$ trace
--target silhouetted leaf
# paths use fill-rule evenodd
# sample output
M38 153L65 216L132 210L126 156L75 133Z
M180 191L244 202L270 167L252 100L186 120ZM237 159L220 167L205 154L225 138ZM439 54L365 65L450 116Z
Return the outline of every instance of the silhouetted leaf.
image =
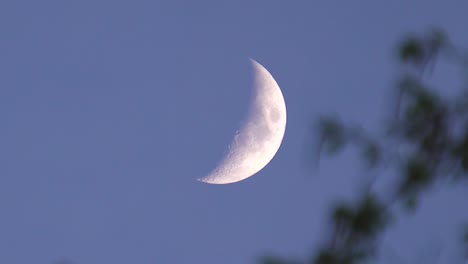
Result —
M346 223L350 223L353 219L354 218L354 214L353 209L348 206L344 204L341 204L336 207L333 214L333 218L336 224Z
M264 264L302 264L302 263L298 261L286 260L285 259L274 256L264 256L259 259L259 263Z
M454 147L452 151L452 153L456 159L460 161L461 168L466 172L468 171L468 130L467 132L458 143Z
M413 194L411 193L417 192L428 185L432 181L431 173L427 167L424 163L418 160L414 159L410 159L406 164L404 172L404 179L400 186L400 193L404 195Z
M353 231L359 234L359 235L371 238L376 235L378 231L379 231L387 224L388 216L384 206L378 202L376 198L372 196L366 196L360 203L357 208L353 221Z
M322 250L319 254L314 260L313 263L316 264L339 264L341 263L339 258L336 253L333 252L329 250Z
M423 60L424 54L423 46L420 40L415 38L416 37L410 37L404 41L401 45L399 49L399 56L401 61L406 62L419 62Z
M330 118L322 118L319 123L319 127L321 136L323 141L323 145L330 154L335 153L342 149L346 142L345 132L343 127L338 120Z

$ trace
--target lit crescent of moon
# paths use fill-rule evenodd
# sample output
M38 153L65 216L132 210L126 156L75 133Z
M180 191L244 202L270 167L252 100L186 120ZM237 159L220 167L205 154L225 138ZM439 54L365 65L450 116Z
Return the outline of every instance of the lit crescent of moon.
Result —
M254 79L253 94L248 114L246 120L236 134L227 152L216 168L208 175L197 180L211 184L227 184L240 181L252 176L264 168L273 158L277 152L282 142L286 126L286 107L282 93L277 83L271 75L264 67L254 60L250 59L253 67L254 75Z

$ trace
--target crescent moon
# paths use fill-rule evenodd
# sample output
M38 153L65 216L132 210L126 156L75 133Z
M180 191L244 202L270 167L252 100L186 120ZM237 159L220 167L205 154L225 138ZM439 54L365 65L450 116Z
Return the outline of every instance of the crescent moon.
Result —
M224 157L210 174L197 180L211 184L227 184L237 182L243 180L252 176L264 168L273 158L277 152L282 142L286 126L286 107L283 95L277 83L269 72L260 64L250 58L254 73L254 77L253 92L247 117L240 129L237 132Z

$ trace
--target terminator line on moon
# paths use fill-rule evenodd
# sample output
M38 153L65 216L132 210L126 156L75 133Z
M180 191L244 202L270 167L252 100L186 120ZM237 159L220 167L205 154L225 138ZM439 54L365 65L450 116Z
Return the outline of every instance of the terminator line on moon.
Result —
M286 108L283 96L279 86L272 76L264 67L254 60L250 59L253 67L254 75L253 95L251 100L248 114L246 120L236 134L226 154L213 171L204 177L197 180L211 184L227 184L237 182L243 180L252 176L264 168L273 158L277 152L282 142L286 126Z

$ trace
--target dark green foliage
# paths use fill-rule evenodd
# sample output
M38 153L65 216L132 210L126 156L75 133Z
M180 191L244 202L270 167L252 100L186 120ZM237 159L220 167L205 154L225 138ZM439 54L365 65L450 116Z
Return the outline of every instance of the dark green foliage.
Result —
M319 264L335 264L342 263L342 260L338 258L338 256L332 252L328 250L322 250L312 263Z
M404 41L401 45L399 49L399 56L402 61L409 62L419 62L423 60L424 56L424 50L422 45L419 39L417 39L414 37L410 37Z
M413 101L406 107L406 113L404 121L408 122L411 121L425 121L437 112L437 96L433 94L428 91L420 90L417 88L413 87L407 90L408 97ZM412 84L415 85L420 85L418 84Z
M423 86L420 82L415 80L410 77L405 77L400 86L403 92L401 100L405 101L403 105L405 109L400 128L403 136L410 143L420 145L421 150L430 152L439 151L440 144L444 143L447 129L446 119L447 111L443 105L439 96Z
M344 225L348 225L353 221L354 215L354 209L345 204L342 204L335 207L332 218L336 226L340 227Z
M374 197L369 195L360 200L355 206L345 204L341 204L335 207L332 218L336 228L342 233L341 236L349 236L363 238L373 238L376 234L387 222L387 216L383 205Z
M312 261L313 264L352 264L367 259L369 256L367 252L363 250L351 251L344 251L337 253L336 251L328 249L323 250L318 254Z
M436 29L432 29L427 35L423 36L410 36L403 40L399 46L398 50L399 54L399 58L402 63L409 64L415 66L424 72L426 66L432 61L439 52L444 47L448 46L448 41L443 31Z
M257 261L262 264L301 264L301 262L296 261L286 260L276 257L270 256L266 256L259 259L261 260Z
M367 196L359 203L353 220L352 227L353 232L360 236L364 238L374 238L377 234L387 223L388 217L385 208L381 203L377 201L375 197Z
M320 254L311 262L314 264L351 264L356 263L356 261L362 260L366 258L366 254L363 252L356 252L354 253L348 252L337 254L336 252L324 250L320 252Z
M418 192L429 185L432 179L432 175L425 163L415 159L410 159L405 166L403 174L404 176L403 180L399 188L400 195L404 196L408 196Z
M317 126L319 134L319 150L325 150L329 154L335 154L351 143L360 148L362 156L370 168L377 166L382 158L381 148L376 141L365 134L358 128L354 127L350 128L341 123L339 119L331 117L322 117L319 121Z
M331 154L339 151L343 148L346 143L346 137L345 132L339 120L331 118L322 118L319 123L319 127L320 133L322 137L321 139L325 144L323 147Z
M348 263L350 264L367 259L373 255L375 247L375 239L383 229L389 222L389 217L384 205L377 200L377 198L371 195L367 195L359 200L354 205L343 203L337 205L332 213L332 217L334 228L334 234L330 246L322 249L314 259L314 263Z
M454 158L458 159L460 163L462 169L466 172L468 171L468 133L463 136L463 137L455 146L452 153L454 156Z
M396 102L397 110L395 116L384 131L392 131L379 138L370 137L363 129L343 124L337 117L323 117L319 119L318 126L319 152L324 149L327 154L336 154L351 144L359 149L364 160L371 169L381 164L400 171L396 175L398 184L389 189L394 191L390 200L385 203L381 202L378 195L371 192L372 186L365 189L361 199L351 202L343 202L333 205L329 219L332 228L325 246L318 249L310 261L314 264L347 264L370 263L378 250L378 239L391 222L392 214L389 208L395 203L403 206L410 211L416 211L421 195L439 180L450 177L456 180L468 178L468 92L463 92L461 96L453 98L444 98L427 85L421 75L428 67L434 66L437 57L447 47L454 55L453 46L440 30L432 30L429 34L421 36L412 36L403 41L399 47L399 59L406 69L396 87L399 95ZM468 259L468 226L464 238ZM268 264L284 264L289 262L281 261ZM468 59L459 61L467 63L464 67L468 65Z

